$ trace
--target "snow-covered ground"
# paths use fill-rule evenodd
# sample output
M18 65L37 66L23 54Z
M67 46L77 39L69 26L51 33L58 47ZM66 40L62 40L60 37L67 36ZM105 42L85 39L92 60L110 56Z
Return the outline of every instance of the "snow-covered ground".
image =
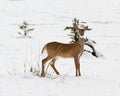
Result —
M120 0L60 0L0 0L0 96L120 96L120 50L120 34L119 30L120 24ZM103 54L103 58L96 58L88 54L84 54L81 58L81 71L82 77L75 77L75 72L74 63L72 59L59 58L56 63L56 66L62 75L58 76L52 72L54 71L49 67L48 71L51 76L43 78L34 75L36 74L28 72L31 66L37 70L38 61L41 69L41 60L46 56L40 52L44 44L51 41L58 41L68 43L70 40L68 36L68 32L63 31L64 27L72 24L72 20L75 16L81 21L86 21L93 30L89 32L86 32L86 36L96 41L96 48L99 52ZM29 34L33 37L31 38L18 38L19 36L18 32L20 31L18 27L24 20L31 24L35 24L31 27L35 27L35 30ZM40 61L39 58L39 54L40 54Z

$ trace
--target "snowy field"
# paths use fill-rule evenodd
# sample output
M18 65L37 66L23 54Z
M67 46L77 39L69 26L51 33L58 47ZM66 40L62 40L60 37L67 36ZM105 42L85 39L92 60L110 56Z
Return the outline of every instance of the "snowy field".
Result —
M60 0L0 0L0 61L0 96L120 96L120 35L120 0ZM59 58L56 63L57 68L61 74L60 76L57 76L49 66L48 70L49 74L46 78L39 77L29 71L31 67L37 70L39 69L41 72L41 61L46 55L44 54L40 54L42 47L48 42L55 41L63 42L68 44L70 40L67 32L62 30L67 26L70 26L74 17L78 18L81 21L86 21L89 26L93 29L85 34L88 37L96 41L98 43L95 45L96 49L104 56L101 58L96 58L89 54L84 53L81 59L81 71L82 77L75 77L75 71L73 59L69 59ZM20 38L18 32L21 31L18 26L18 25L22 24L23 21L27 21L28 23L33 24L34 31L29 34L32 38ZM40 68L37 67L39 62ZM41 58L39 60L39 53Z

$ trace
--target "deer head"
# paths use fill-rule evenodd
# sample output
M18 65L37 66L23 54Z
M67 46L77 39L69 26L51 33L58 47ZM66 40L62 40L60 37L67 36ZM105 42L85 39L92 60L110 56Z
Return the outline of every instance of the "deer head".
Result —
M78 31L79 29L79 34L82 36L84 36L85 31L88 31L93 30L87 26L86 26L82 24L77 28L79 28Z

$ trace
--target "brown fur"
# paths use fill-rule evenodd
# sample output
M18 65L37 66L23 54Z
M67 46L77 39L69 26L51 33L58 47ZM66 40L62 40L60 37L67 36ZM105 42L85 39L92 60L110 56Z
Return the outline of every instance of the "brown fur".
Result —
M63 57L65 58L70 57L74 58L74 60L76 68L76 76L80 76L81 75L80 72L80 68L79 59L83 52L84 48L84 39L82 39L84 38L80 39L80 41L72 43L73 44L67 44L56 42L52 42L48 43L43 47L42 52L42 54L45 49L46 49L48 56L44 59L42 61L42 72L41 76L44 76L45 75L44 71L44 67L45 63L49 60L51 60L50 64L53 69L56 73L57 74L59 75L59 73L55 67L54 65L56 60L57 55L58 56Z
M78 41L71 44L66 44L58 42L52 42L48 43L43 47L42 52L42 54L45 49L46 49L48 56L42 60L42 71L41 75L42 77L45 76L44 69L45 63L50 60L51 60L50 64L53 69L58 76L59 74L59 73L55 67L56 56L57 57L63 57L65 58L70 57L74 58L76 72L76 76L81 76L80 69L80 65L79 60L80 62L80 56L82 55L84 48L84 38L81 38L80 35L83 36L85 31L85 30L89 30L87 29L85 29L89 27L87 27L86 26L84 30L83 28L81 32L80 30L78 33L78 39L79 39Z

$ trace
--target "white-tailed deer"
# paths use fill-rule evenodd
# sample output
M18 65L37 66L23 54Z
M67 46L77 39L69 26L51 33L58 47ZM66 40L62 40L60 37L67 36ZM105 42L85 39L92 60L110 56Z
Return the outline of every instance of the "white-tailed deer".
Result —
M56 56L57 57L66 57L64 58L69 57L75 58L74 59L76 71L76 76L81 76L80 69L80 65L79 60L80 62L80 57L82 54L84 50L84 38L81 38L82 35L83 37L85 30L91 30L87 27L89 26L84 26L85 27L80 29L80 28L76 31L78 34L78 41L71 44L67 44L56 42L52 42L48 43L43 47L42 52L43 54L44 49L46 49L48 56L42 60L42 71L41 76L43 77L45 76L44 69L45 63L50 60L51 60L50 64L53 69L58 76L59 74L59 73L55 67Z

